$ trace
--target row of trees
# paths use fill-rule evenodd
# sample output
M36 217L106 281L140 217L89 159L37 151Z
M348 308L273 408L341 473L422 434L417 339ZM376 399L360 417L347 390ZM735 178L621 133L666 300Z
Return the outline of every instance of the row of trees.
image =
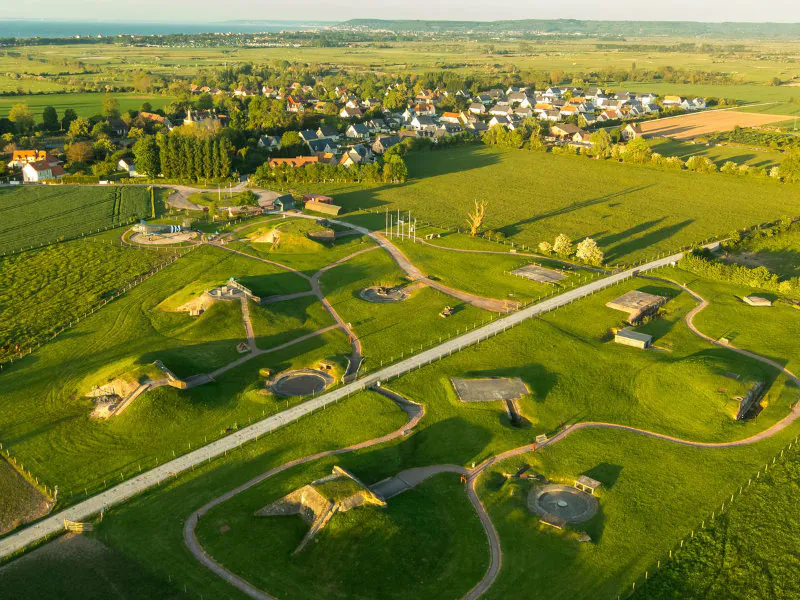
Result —
M700 276L714 280L764 290L791 297L800 297L800 277L781 280L780 277L763 266L752 268L735 263L729 264L716 260L706 251L696 251L685 256L680 262L681 267Z
M157 137L146 135L138 139L133 148L137 171L150 177L155 177L161 174L168 179L190 180L195 181L227 178L231 173L231 155L233 148L229 140L224 136L203 138L174 132L170 134L161 134Z
M552 243L545 241L541 242L538 247L540 252L545 255L555 255L564 260L574 257L589 265L600 266L604 263L604 254L595 241L591 238L587 237L575 247L569 237L564 234L559 234Z
M293 167L286 165L271 167L267 162L257 168L255 173L251 179L258 185L265 186L276 183L281 184L347 182L370 183L400 183L405 181L408 175L408 170L402 158L396 155L388 157L385 161L379 161L369 164L359 164L348 167L321 163L310 164L302 167Z

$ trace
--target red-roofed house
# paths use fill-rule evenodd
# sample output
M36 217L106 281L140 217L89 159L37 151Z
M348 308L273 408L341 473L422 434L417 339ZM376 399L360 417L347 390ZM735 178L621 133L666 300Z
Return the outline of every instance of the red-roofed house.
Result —
M65 173L64 169L59 165L57 161L47 160L41 160L36 162L32 162L25 165L22 170L24 182L38 182L53 179L60 179Z

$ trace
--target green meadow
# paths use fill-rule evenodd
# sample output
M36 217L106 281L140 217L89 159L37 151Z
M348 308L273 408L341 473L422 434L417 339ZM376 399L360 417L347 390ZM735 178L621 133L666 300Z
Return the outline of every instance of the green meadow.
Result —
M73 109L78 116L89 117L100 115L104 94L100 93L77 92L69 93L53 93L0 97L0 118L7 117L10 110L15 104L27 104L37 121L41 120L44 107L53 106L57 111L59 117L63 117L65 109ZM118 100L120 112L133 111L139 111L143 103L148 102L154 110L163 108L174 99L168 96L149 94L121 93L112 94ZM2 80L0 80L0 92L2 89Z
M466 216L477 199L489 203L484 229L500 232L515 242L536 247L540 241L551 241L562 232L577 242L587 236L595 238L611 264L649 259L703 240L785 215L800 213L800 198L796 186L719 174L665 171L646 167L516 150L502 150L481 146L467 146L448 150L413 153L406 156L411 178L406 184L362 188L344 185L319 186L350 210L374 210L370 223L375 230L383 229L384 210L412 210L412 215L444 228L465 227Z

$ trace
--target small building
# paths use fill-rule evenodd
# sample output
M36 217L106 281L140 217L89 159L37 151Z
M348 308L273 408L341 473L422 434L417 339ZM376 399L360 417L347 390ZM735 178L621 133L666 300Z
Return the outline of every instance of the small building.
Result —
M653 337L651 335L625 328L619 331L615 335L615 342L621 344L641 349L648 349L652 344Z
M286 194L275 199L273 203L274 209L275 210L282 212L296 208L295 207L295 201L294 197L289 194Z
M138 177L143 176L137 172L135 164L133 160L129 158L123 158L118 161L117 166L117 170L126 172L131 177Z
M331 203L322 202L318 200L311 200L305 203L305 209L310 211L333 216L339 215L342 211L342 207Z
M643 136L643 132L641 127L638 123L634 124L630 122L622 131L622 137L625 141L629 141Z
M309 193L302 196L303 202L308 202L313 201L318 203L329 204L333 204L333 198L328 196L320 195L322 194Z
M759 296L752 295L742 298L744 303L754 307L771 307L773 304L771 300Z
M602 486L601 482L593 479L585 475L581 475L575 480L574 487L579 490L591 495L595 495L595 492Z

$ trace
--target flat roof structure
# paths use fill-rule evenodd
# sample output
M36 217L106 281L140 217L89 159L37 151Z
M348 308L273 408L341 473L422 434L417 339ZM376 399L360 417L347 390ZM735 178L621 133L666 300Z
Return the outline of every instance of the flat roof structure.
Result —
M463 402L488 402L502 400L513 400L529 393L527 386L520 378L512 378L499 377L495 378L470 379L450 378L459 399Z
M615 334L615 342L621 344L644 349L648 348L652 343L653 336L648 334L629 329L623 329Z
M511 271L512 274L542 283L555 283L564 279L567 277L563 272L557 270L545 268L537 265L530 264L523 266Z
M751 306L758 307L769 307L773 305L772 301L766 298L752 295L742 298L743 302Z
M655 312L669 300L665 297L652 294L638 290L631 290L614 300L606 303L607 307L625 312L629 315L627 321L632 324L636 323L642 317Z

